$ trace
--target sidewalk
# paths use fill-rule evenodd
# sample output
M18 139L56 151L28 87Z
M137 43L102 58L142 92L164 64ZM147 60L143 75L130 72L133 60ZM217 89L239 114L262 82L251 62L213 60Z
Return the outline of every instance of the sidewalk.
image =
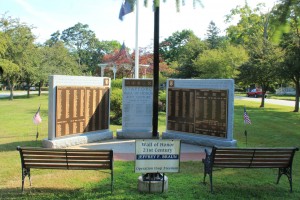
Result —
M99 142L93 143L84 144L76 146L72 146L72 148L93 149L112 149L114 152L114 159L116 160L129 161L134 161L135 159L135 140L117 139L113 139L111 140L107 140ZM205 149L206 148L210 150L212 148L195 145L185 143L181 142L181 151L180 160L183 161L201 161L205 156L204 148Z

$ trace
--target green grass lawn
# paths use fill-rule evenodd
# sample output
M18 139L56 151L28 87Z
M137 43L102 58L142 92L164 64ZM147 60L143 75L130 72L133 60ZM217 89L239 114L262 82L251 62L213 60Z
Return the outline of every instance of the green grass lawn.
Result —
M25 181L25 193L21 194L21 167L19 154L16 150L16 146L41 146L42 139L47 138L47 130L48 96L44 94L40 97L33 95L29 98L16 96L12 102L7 99L0 99L0 199L177 199L261 199L300 199L300 152L296 152L293 167L293 193L289 193L289 185L286 177L282 177L279 184L275 184L277 176L277 170L273 169L221 169L214 172L214 194L210 194L209 184L205 185L201 183L203 176L203 164L198 161L181 162L180 167L180 173L168 173L169 185L168 192L161 194L140 193L137 189L137 179L140 174L134 173L134 161L115 161L114 173L115 177L115 188L114 193L110 195L110 178L109 174L96 171L37 170L32 170L32 186L30 190L28 177ZM300 114L292 112L293 107L279 106L266 104L264 108L259 108L260 103L236 100L234 112L234 137L238 142L238 147L246 147L246 142L244 132L246 128L248 134L247 147L281 147L300 146ZM37 128L32 121L32 117L41 104L41 114L43 121L38 128L40 134L36 142L36 134ZM245 104L247 111L253 124L244 126L243 121L243 110ZM159 133L165 130L165 114L160 112L159 121ZM111 125L111 130L115 132L120 126Z

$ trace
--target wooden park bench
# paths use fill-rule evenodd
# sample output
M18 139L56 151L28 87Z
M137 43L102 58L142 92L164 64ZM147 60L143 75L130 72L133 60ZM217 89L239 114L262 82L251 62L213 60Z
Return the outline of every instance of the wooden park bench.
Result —
M276 184L278 184L279 180L282 175L286 175L289 181L290 186L290 190L292 193L292 167L293 159L295 152L299 150L298 148L238 148L234 148L224 147L220 148L216 146L212 148L210 155L205 148L206 157L202 161L204 164L204 177L203 182L205 185L205 179L207 174L209 175L210 181L211 192L213 192L212 177L214 167L215 168L278 168L279 170Z
M27 175L29 177L30 185L31 187L30 170L31 168L40 169L51 169L74 170L110 170L111 178L111 192L113 192L113 150L98 150L76 149L55 149L45 148L23 147L19 147L18 145L17 149L20 153L22 169L22 193L24 190L24 180Z

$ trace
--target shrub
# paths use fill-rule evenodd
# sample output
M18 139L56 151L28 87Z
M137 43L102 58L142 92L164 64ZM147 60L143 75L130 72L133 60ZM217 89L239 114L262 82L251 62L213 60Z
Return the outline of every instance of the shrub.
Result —
M117 88L122 89L122 79L115 79L117 80L112 80L111 83L111 88Z
M166 94L167 96L166 90L160 90L159 93L159 111L164 112L166 111Z
M112 88L110 102L110 107L111 113L110 120L112 124L121 125L122 123L122 89L118 88Z

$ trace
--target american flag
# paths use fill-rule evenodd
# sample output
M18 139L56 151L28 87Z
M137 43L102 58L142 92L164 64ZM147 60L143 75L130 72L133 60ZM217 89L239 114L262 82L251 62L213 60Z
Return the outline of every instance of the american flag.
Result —
M251 124L251 121L246 111L246 107L244 107L244 124Z
M37 125L42 122L42 119L40 115L40 106L37 111L33 117L33 123Z

